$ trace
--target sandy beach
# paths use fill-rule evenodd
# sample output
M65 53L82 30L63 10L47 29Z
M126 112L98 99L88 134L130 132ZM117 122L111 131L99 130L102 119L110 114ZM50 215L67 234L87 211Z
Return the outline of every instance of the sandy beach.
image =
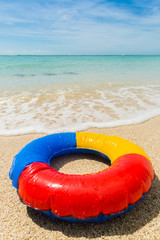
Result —
M6 240L7 239L24 239L22 240L32 239L103 239L160 239L160 216L159 212L160 208L160 166L159 162L160 158L160 117L156 117L141 124L101 129L92 128L87 130L89 132L101 133L111 135L116 135L126 139L135 143L143 148L150 158L155 171L155 178L151 189L144 201L128 213L116 218L100 224L96 223L72 223L58 220L54 220L22 204L19 199L15 188L13 188L8 175L14 155L27 143L39 137L44 136L44 134L34 134L11 136L0 136L0 157L0 213L0 239ZM74 156L68 157L60 158L53 163L53 167L62 172L71 173L78 173L82 174L88 172L92 172L103 169L107 166L104 162L96 161L96 158L92 156L86 156L86 160L83 156Z

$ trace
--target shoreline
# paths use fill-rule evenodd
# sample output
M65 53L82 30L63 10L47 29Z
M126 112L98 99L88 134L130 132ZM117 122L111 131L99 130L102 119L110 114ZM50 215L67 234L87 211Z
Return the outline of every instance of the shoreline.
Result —
M97 128L106 128L134 124L138 124L153 117L160 115L159 109L159 96L160 88L158 84L141 83L141 85L136 88L132 82L126 85L122 82L117 83L111 82L101 84L100 81L96 88L93 80L92 87L88 87L91 83L88 79L88 83L85 83L78 81L80 88L70 82L68 84L68 88L55 90L51 83L49 91L45 84L40 90L33 91L21 91L15 88L16 92L12 95L11 91L5 92L0 96L0 116L1 120L0 125L0 136L6 135L6 136L32 133L49 134L56 132L77 131L84 131L84 130L92 127ZM73 84L75 88L71 88Z
M156 115L147 119L141 121L137 123L125 124L113 126L111 126L105 127L107 126L101 127L87 127L83 129L75 131L56 131L58 132L54 131L49 133L44 131L40 132L31 132L25 133L9 134L0 134L0 138L3 137L10 137L23 136L34 135L38 135L43 136L56 133L65 132L89 132L91 128L91 132L94 128L94 131L98 132L100 131L101 133L101 129L111 129L123 127L136 126L140 125L141 124L145 123L153 119L157 119L159 118L160 120L160 114L159 114L157 115ZM67 126L66 128L68 128Z
M11 181L8 175L13 158L21 148L31 141L39 137L45 136L47 134L30 134L6 136L0 136L0 143L1 147L0 152L1 156L0 165L0 182L1 186L0 191L0 233L1 239L7 240L8 239L72 239L107 239L111 240L122 239L159 239L160 233L160 190L160 167L159 163L160 153L160 149L159 145L160 139L160 116L158 116L145 121L145 122L138 124L106 128L90 128L85 131L111 135L116 135L133 142L143 148L146 153L149 157L155 171L155 178L151 189L145 198L141 203L128 213L100 224L96 223L72 223L58 220L54 220L22 204L17 196L16 189L12 187ZM66 172L72 169L73 171L77 170L83 172L84 169L90 168L95 173L98 169L104 168L104 164L99 165L98 161L91 159L86 161L86 159L80 159L80 162L76 157L75 161L70 161L66 160L62 163L60 160L56 162L59 170Z

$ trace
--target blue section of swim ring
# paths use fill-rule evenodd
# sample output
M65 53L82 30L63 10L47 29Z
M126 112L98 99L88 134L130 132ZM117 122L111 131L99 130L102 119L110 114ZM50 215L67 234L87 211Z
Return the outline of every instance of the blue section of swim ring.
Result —
M76 148L77 143L76 142L76 133L68 132L70 133L62 133L52 134L35 140L26 145L25 147L20 150L18 154L14 157L12 165L9 174L9 176L12 181L12 185L16 188L18 188L18 179L21 173L26 166L34 162L39 162L48 163L49 165L50 160L54 155L56 153L64 150L65 149Z
M49 166L50 164L50 160L55 157L63 155L78 153L89 154L87 153L95 154L95 155L103 157L105 160L106 158L106 164L107 162L110 166L111 165L111 161L107 155L103 154L103 153L96 150L84 148L67 148L69 149L65 149L58 151L60 152L55 152L52 157L51 157L49 161Z

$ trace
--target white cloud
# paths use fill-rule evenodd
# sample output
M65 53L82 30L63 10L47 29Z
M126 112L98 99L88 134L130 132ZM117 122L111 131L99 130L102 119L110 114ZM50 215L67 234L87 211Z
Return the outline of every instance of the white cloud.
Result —
M102 54L121 54L121 51L125 53L144 53L157 51L160 55L160 48L157 39L160 39L160 10L155 0L149 6L143 1L134 1L137 7L144 8L141 14L136 13L131 7L124 6L123 8L111 2L100 4L98 0L94 1L89 0L87 1L54 1L50 3L47 1L26 1L24 5L24 1L13 1L9 3L1 2L0 19L0 36L17 39L18 37L21 42L21 48L23 48L27 41L28 51L37 51L36 49L32 49L36 46L33 39L37 39L38 47L41 52L46 51L68 54L68 53L79 54L98 54L99 52ZM7 44L3 43L4 48L7 48ZM20 47L17 42L17 48ZM24 39L25 39L25 43L23 44Z

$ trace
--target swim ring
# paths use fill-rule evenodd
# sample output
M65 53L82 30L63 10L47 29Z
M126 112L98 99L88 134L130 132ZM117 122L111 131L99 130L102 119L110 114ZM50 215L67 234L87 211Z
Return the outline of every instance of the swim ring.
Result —
M154 177L154 171L151 163L148 157L143 150L143 149L131 142L116 136L110 136L102 134L88 133L78 133L59 133L46 136L35 140L26 145L14 158L9 175L14 187L18 189L18 193L22 201L29 206L53 218L57 218L70 221L102 222L106 220L117 216L127 212L139 203L145 196L151 187L151 182ZM96 173L81 175L71 175L61 173L50 167L50 161L53 157L74 152L81 152L85 153L92 152L101 155L105 158L110 160L111 166L102 171Z

